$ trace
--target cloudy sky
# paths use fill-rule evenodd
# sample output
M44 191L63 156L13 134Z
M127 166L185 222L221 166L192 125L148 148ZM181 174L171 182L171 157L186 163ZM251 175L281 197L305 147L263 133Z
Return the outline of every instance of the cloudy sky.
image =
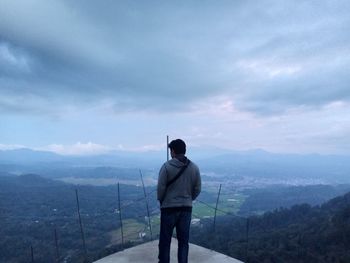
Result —
M314 1L299 0L269 1L157 1L17 0L0 0L0 149L23 147L53 151L66 154L92 154L116 149L129 150L150 150L162 148L167 134L172 138L182 137L192 146L211 146L240 150L259 148L273 152L350 154L350 0Z

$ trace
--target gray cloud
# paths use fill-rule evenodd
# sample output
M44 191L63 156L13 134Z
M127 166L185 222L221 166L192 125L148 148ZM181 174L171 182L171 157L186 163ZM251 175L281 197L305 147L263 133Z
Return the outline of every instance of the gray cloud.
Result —
M242 109L263 113L278 112L301 105L315 107L339 100L350 101L349 77L345 69L350 68L349 32L348 34L350 4L346 1L325 1L315 3L307 1L223 1L214 4L208 1L180 3L149 1L142 3L111 1L98 2L94 1L8 1L0 2L0 92L4 95L8 94L24 96L34 95L47 99L52 107L60 108L63 103L77 106L107 100L114 101L115 112L145 109L157 111L187 109L192 103L211 96L227 94L236 100L235 104ZM16 106L0 102L1 106L14 111ZM36 104L30 103L26 107L35 108Z

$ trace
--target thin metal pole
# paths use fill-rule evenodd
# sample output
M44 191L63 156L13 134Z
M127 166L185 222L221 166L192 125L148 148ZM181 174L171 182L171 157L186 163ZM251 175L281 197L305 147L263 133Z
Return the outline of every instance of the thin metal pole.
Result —
M31 262L34 263L34 255L33 246L32 245L30 246L31 250Z
M249 217L247 217L246 222L246 249L245 254L246 252L245 259L246 259L245 262L248 263L249 257L248 259L249 243L249 234L250 222Z
M147 213L148 219L149 229L150 227L151 240L153 240L152 228L151 224L151 220L150 216L149 207L148 200L146 192L143 178L143 174L142 174L141 170L139 170L141 178L143 188L146 204Z
M215 212L214 218L214 222L213 227L214 225L214 232L215 230L216 224L216 220L217 212L218 204L220 196L221 188L222 185L220 184L219 190L216 203Z
M117 185L118 193L118 206L119 214L120 224L122 243L122 250L124 247L124 238L123 229L122 216L121 207L120 192L119 181Z
M169 161L169 146L168 148L169 142L169 137L167 134L167 142L166 146L167 156L167 161Z
M301 244L302 246L301 241L301 235L299 232L298 237L298 243L297 241L298 247L298 259L301 259L302 257L301 251L302 249Z
M56 258L56 262L59 262L60 257L59 255L58 240L57 235L57 231L55 227L54 231L55 245Z
M78 195L78 191L79 190L75 189L76 194L77 208L79 220L81 235L83 244L84 252L85 261L87 261L87 252L85 240L85 237L83 229L81 217L80 210L79 199Z

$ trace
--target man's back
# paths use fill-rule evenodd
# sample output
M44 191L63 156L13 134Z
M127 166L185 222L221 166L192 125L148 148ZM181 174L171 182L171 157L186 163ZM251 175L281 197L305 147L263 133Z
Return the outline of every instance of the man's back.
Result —
M159 173L158 186L158 199L161 204L161 208L172 207L192 207L192 202L199 194L201 190L201 181L200 174L198 166L194 163L190 161L188 165L178 179L172 183L168 188L167 183L173 179L182 168L186 165L187 159L188 158L184 159L184 162L176 158L174 158L163 164L161 168Z
M170 263L170 247L173 229L176 228L178 243L178 263L188 263L189 237L189 232L191 220L192 208L192 202L199 194L201 190L201 182L200 173L197 165L187 159L185 155L186 151L186 144L180 138L171 142L168 146L170 148L172 159L163 164L160 170L158 180L158 197L161 207L161 220L159 240L159 263Z

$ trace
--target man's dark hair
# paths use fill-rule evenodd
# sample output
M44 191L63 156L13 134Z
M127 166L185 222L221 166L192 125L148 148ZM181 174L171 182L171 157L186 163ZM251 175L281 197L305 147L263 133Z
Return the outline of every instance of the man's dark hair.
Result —
M176 140L171 141L168 146L171 149L176 153L174 154L185 154L186 152L186 145L184 141L180 139L176 139Z

